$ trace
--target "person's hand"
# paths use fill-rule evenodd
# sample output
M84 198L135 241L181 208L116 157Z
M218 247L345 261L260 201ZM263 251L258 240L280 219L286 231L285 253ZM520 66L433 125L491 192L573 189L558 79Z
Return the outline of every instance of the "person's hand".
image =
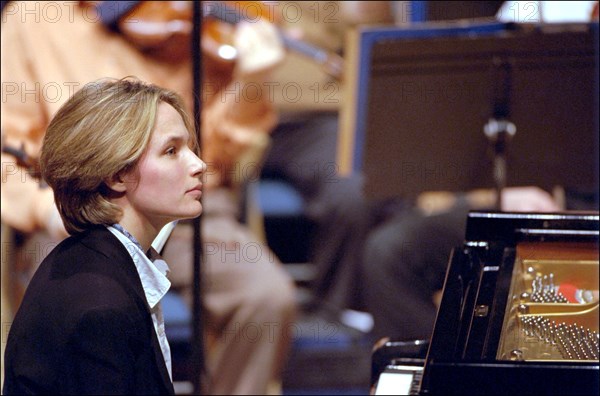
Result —
M262 20L252 23L243 21L237 24L234 36L234 41L238 54L237 70L238 78L242 78L259 79L261 75L267 74L282 62L285 56L285 51L277 30L274 25Z
M422 213L428 216L434 215L440 213L446 212L456 205L457 197L456 193L445 191L427 191L422 193L417 197L416 206L420 209Z
M549 193L540 188L532 186L525 187L509 187L502 190L502 211L527 212L554 212L559 211L562 209Z

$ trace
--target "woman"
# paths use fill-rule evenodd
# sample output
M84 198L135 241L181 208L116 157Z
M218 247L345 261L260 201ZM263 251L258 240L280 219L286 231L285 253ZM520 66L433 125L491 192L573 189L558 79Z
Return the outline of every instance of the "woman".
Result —
M202 175L207 166L194 154L195 137L178 94L128 77L121 80L102 80L86 85L62 106L48 127L42 147L41 164L43 177L54 192L55 201L70 237L57 246L42 263L31 281L10 330L6 348L4 394L23 393L68 394L173 394L169 345L165 336L160 300L170 287L164 260L150 261L151 243L163 226L174 220L197 217L201 213Z

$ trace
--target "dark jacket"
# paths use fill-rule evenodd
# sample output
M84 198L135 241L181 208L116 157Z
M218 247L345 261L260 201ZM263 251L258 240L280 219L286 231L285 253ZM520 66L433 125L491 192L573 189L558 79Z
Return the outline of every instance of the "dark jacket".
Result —
M5 352L3 394L174 394L173 387L160 348L140 279L131 257L121 242L104 227L98 227L67 239L60 243L41 264L32 279L10 329Z

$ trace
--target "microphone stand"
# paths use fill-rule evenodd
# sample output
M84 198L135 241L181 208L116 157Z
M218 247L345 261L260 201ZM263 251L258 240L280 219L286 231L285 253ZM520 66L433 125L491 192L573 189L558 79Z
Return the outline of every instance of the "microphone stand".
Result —
M496 199L495 206L497 211L502 211L502 190L506 187L507 181L507 159L506 154L508 144L516 132L516 125L508 120L510 112L510 103L512 83L512 65L510 60L506 60L493 58L492 79L494 86L492 104L493 109L492 116L484 126L484 132L489 141L494 156L493 163L493 176L496 192Z
M507 147L509 142L516 133L516 125L505 119L497 119L493 118L488 121L484 127L484 132L489 141L493 151L494 156L493 169L493 176L496 192L496 201L495 206L498 211L502 211L502 191L506 186L507 163L506 158Z

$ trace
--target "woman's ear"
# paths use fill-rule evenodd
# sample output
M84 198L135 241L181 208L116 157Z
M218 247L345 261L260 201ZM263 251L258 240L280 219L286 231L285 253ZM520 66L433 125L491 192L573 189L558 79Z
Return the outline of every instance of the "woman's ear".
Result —
M121 171L109 178L110 179L105 180L105 184L113 191L118 193L122 193L126 192L127 188L127 184Z

